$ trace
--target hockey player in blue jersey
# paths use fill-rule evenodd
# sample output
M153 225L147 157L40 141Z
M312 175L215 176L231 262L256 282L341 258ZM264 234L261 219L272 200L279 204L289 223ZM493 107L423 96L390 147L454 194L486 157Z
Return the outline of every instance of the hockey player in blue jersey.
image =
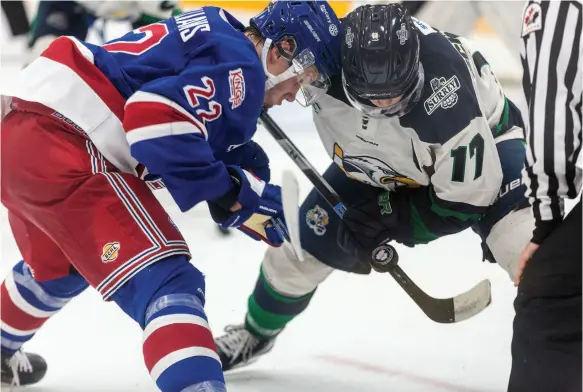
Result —
M20 351L47 319L91 284L107 300L112 300L144 329L143 353L146 366L160 390L167 392L226 391L221 365L203 307L205 287L202 273L189 263L190 251L181 235L146 184L165 185L182 212L206 201L214 221L226 227L238 228L256 240L262 240L275 247L281 245L285 231L279 186L269 184L269 164L266 154L252 139L262 107L270 107L302 96L308 105L327 90L330 75L339 72L340 24L327 2L275 1L253 19L247 29L223 8L205 7L137 29L100 47L69 37L60 37L20 74L16 89L11 92L10 112L2 120L1 147L1 199L8 212L12 231L24 259L16 265L0 288L2 382L22 385L35 383L45 375L46 364L41 357Z

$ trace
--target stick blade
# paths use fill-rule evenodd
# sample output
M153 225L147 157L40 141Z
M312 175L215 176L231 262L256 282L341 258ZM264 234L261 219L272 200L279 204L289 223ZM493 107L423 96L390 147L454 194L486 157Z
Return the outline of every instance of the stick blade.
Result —
M284 170L282 180L282 203L284 211L284 215L287 225L290 238L289 244L300 263L304 261L304 257L300 239L299 218L299 184L295 175L291 170Z
M491 296L491 282L487 279L485 279L469 290L453 298L454 308L455 322L463 321L476 315L482 311L491 304L492 299Z
M491 285L489 280L483 280L469 290L454 297L444 298L435 298L429 295L419 288L403 270L397 265L392 265L388 270L397 283L402 287L409 296L430 319L438 323L456 323L472 317L476 315L486 308L491 302Z

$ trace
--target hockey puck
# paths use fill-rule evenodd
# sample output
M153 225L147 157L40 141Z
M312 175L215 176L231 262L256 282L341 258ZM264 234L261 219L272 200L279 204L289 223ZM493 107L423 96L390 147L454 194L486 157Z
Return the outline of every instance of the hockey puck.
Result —
M393 246L387 244L383 244L374 249L371 254L371 265L374 270L378 272L384 272L388 271L391 266L397 264L398 260L398 256Z

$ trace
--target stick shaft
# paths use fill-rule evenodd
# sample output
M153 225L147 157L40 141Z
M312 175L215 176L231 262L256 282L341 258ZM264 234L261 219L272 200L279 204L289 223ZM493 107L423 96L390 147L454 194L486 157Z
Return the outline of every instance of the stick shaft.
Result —
M346 209L339 196L331 186L327 183L304 155L287 136L275 121L264 111L260 118L267 130L306 176L321 195L333 208L336 213L342 218Z

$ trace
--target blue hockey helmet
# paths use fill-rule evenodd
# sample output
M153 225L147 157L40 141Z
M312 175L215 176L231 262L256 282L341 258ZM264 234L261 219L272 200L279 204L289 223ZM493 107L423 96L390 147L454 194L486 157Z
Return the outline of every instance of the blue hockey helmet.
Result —
M304 1L274 0L259 14L252 18L249 23L257 29L265 40L262 56L262 62L267 76L266 89L270 88L282 81L301 74L311 69L317 71L317 77L302 78L303 104L307 106L315 101L317 97L326 92L330 84L329 76L340 73L341 51L341 25L335 13L327 1ZM273 76L268 72L266 64L267 54L272 45L276 46L280 54L290 62L290 69L281 75ZM287 42L286 48L291 49L284 50L283 42Z

